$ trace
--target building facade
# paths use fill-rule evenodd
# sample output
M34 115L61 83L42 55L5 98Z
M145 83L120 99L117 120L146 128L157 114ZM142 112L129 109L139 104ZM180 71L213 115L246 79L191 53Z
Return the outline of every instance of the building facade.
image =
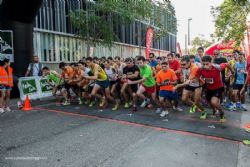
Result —
M87 46L85 41L76 36L77 32L70 21L68 16L71 10L86 10L86 0L43 0L43 3L36 17L34 24L34 35L33 39L34 47L34 53L40 57L41 62L48 64L56 64L62 61L69 62L73 62L78 61L82 57L87 55ZM145 32L139 32L139 25L142 29L146 29L148 25L143 21L135 21L128 25L124 25L117 23L113 26L116 34L118 38L115 42L114 46L110 49L99 45L90 47L90 55L99 57L106 56L119 56L123 57L134 56L145 53L145 40L141 44L136 34L141 33L140 36L145 36ZM152 51L159 56L166 54L167 52L176 50L176 21L175 14L171 12L161 14L161 18L162 24L167 27L168 33L164 36L154 41ZM174 10L172 6L169 7Z

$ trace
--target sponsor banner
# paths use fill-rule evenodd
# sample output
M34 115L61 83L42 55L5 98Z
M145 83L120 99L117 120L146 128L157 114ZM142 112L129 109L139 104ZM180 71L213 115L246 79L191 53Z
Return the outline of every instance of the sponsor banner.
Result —
M20 94L20 96L21 100L25 100L27 94L29 97L29 99L33 100L45 97L49 97L52 96L52 88L47 81L47 78L35 76L36 77L25 77L19 78L18 86Z
M11 61L9 62L14 62L14 58L13 43L13 34L12 30L0 30L0 59L3 60L5 58L7 58Z
M149 56L153 43L154 29L153 28L149 26L147 29L146 36L146 47L145 52L147 60L149 57Z

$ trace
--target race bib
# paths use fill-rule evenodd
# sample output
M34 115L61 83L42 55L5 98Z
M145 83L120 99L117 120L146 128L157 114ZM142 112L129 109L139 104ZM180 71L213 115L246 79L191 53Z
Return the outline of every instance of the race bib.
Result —
M205 83L209 84L213 84L214 82L213 78L204 78L203 81L204 79Z

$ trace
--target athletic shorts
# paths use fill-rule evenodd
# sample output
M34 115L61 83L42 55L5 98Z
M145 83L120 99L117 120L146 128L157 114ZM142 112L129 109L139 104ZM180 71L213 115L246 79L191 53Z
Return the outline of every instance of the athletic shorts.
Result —
M104 81L102 81L96 80L95 84L99 85L100 87L105 89L109 87L110 83L108 79Z
M210 102L212 98L212 97L216 97L220 99L222 96L224 91L224 87L221 87L221 88L213 90L211 90L207 89L206 94L206 98L208 102Z
M130 87L133 93L136 93L138 89L138 84L131 84Z
M0 85L0 90L11 90L13 89L9 86L4 85Z
M178 100L178 92L174 91L160 90L159 95L161 97L163 97L169 100L176 100L174 101Z
M233 87L233 89L237 90L241 90L244 86L245 85L239 84L234 84Z
M193 87L189 85L187 85L184 89L188 91L195 91L196 88L201 88L199 87Z
M142 84L141 86L143 86L146 92L146 93L151 94L156 92L156 86L155 85L151 87L148 87Z

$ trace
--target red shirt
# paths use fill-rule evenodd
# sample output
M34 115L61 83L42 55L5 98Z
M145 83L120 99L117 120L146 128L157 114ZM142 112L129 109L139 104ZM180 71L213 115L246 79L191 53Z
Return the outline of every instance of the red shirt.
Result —
M176 71L180 69L180 62L177 60L175 59L174 58L172 62L169 62L169 67L176 72ZM177 74L176 75L178 80L180 80L180 73L179 73Z
M208 91L209 90L213 90L221 88L224 86L222 80L221 71L225 69L227 67L227 63L223 63L219 65L217 65L213 64L211 69L209 70L202 68L202 67L197 70L197 77L202 79L206 83Z

